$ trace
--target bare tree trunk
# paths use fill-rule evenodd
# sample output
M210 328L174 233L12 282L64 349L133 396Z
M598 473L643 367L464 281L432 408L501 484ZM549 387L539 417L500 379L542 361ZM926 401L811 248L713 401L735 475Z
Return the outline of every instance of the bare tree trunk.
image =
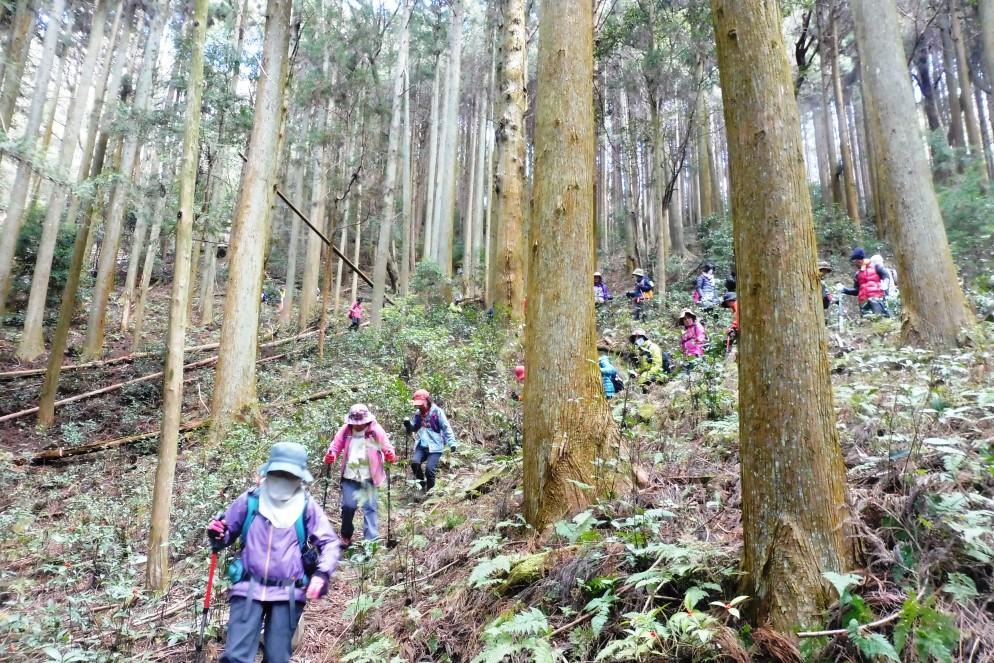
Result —
M437 252L439 265L445 278L452 277L452 255L453 231L456 207L456 164L458 153L458 117L461 76L461 56L464 9L464 0L453 0L451 6L448 82L446 93L445 121L442 127L444 139L442 143L443 147L439 161L441 192L439 212L437 216L439 223L437 235L438 241Z
M832 68L832 78L837 124L839 131L839 139L843 170L845 204L848 217L856 225L860 224L858 193L856 188L855 173L852 151L852 143L845 108L845 97L842 90L841 75L839 63L837 24L834 10L830 10L829 26L831 37L830 51Z
M128 4L115 12L109 39L95 79L94 100L89 122L85 132L82 155L79 165L76 181L80 182L99 173L103 160L103 149L100 153L100 166L95 166L94 152L99 131L105 120L111 118L117 101L124 62L128 60L129 45L135 4ZM73 223L77 218L83 201L80 196L74 195L70 198L66 222ZM85 215L90 215L89 204ZM106 132L104 135L104 147L106 147ZM93 197L89 198L91 206Z
M27 211L27 196L33 171L29 159L38 138L38 132L41 127L50 77L62 28L65 0L53 0L45 35L42 53L37 70L31 104L29 108L21 145L25 158L18 162L8 202L6 219L0 231L0 317L3 316L10 288L17 240Z
M940 32L942 47L944 77L950 114L950 118L948 139L951 147L956 148L966 148L966 141L961 102L961 97L958 80L955 69L955 61L956 49L952 38L949 16L940 18Z
M299 304L299 314L298 327L302 330L307 328L314 315L322 246L322 241L316 233L307 232L306 250ZM325 201L327 194L327 178L325 156L325 146L321 137L322 142L315 147L313 155L313 166L311 184L311 201L309 217L318 230L324 232L325 214ZM326 125L326 108L322 105L315 115L314 125L320 132ZM330 58L326 55L323 70L327 76L329 69Z
M159 249L158 241L164 213L167 194L166 189L162 181L162 169L161 161L156 164L157 170L155 181L159 183L159 191L155 202L152 208L152 225L146 250L140 283L138 297L135 307L131 349L133 353L141 349L146 307L150 283L156 255Z
M527 107L526 13L524 0L501 0L499 7L498 27L501 37L496 66L498 107L495 131L495 148L496 152L493 196L494 200L495 248L495 282L492 294L494 303L505 308L514 322L524 321L525 277L524 273L526 169L525 114Z
M672 253L675 257L684 258L687 253L684 237L682 185L678 174L669 203L668 219L672 249ZM672 174L669 159L665 165L666 180L670 180ZM680 137L679 123L677 123L676 136Z
M825 327L816 270L817 253L811 206L803 164L798 111L791 84L792 76L782 35L780 5L774 0L712 0L732 177L732 218L741 310L740 405L741 470L744 544L742 574L757 619L785 632L816 619L832 600L822 572L845 572L852 564L851 546L846 537L845 471L835 426ZM798 276L795 288L776 287L785 272ZM792 311L786 318L776 312ZM764 248L777 245L775 253Z
M985 79L992 88L991 93L987 95L988 103L988 117L994 129L994 4L988 0L978 0L977 4L980 33L982 44L982 59Z
M384 204L379 225L379 232L373 272L373 289L371 307L371 324L375 327L380 326L386 283L386 274L391 242L394 230L396 210L396 195L400 140L400 128L403 104L404 84L409 36L409 26L412 0L404 0L399 50L393 78L394 82L392 99L384 189Z
M402 170L402 247L400 265L400 296L408 297L411 271L413 239L413 229L412 208L413 204L412 159L411 148L413 131L411 125L410 100L410 68L409 63L405 63L403 93L403 129L401 153ZM336 289L336 311L337 309L337 287Z
M616 482L603 472L613 472L600 463L620 440L605 400L596 365L596 334L593 299L580 283L588 283L595 264L592 248L595 134L593 109L592 6L590 2L561 2L544 4L539 31L535 143L534 224L528 241L531 250L525 352L529 375L525 388L524 429L524 513L528 522L540 532L557 519L580 508ZM578 488L577 482L594 486L589 494Z
M285 280L285 293L282 303L282 308L278 320L278 325L282 327L289 325L291 319L296 285L297 257L299 244L300 224L299 218L293 213L287 253L287 268ZM302 155L294 160L292 168L292 187L298 200L303 198L305 170ZM337 294L336 296L336 310L337 308Z
M484 206L484 190L488 181L485 177L489 160L487 129L490 99L486 91L481 94L482 109L479 115L477 131L477 148L473 204L473 223L471 243L471 282L473 286L472 296L476 296L481 292L477 289L478 277L481 273L479 262L484 243L484 228L486 224ZM482 274L485 282L486 273L485 268Z
M355 230L353 256L352 260L354 265L359 266L361 242L361 234L363 217L362 216L362 184L361 181L357 183L357 208ZM357 272L353 270L352 274L351 291L351 298L354 300L358 295L358 276Z
M440 120L439 116L440 108L440 90L442 83L442 67L443 57L441 53L436 59L435 76L433 82L430 120L429 141L429 158L428 171L426 175L426 203L425 224L423 233L424 243L422 255L424 259L434 260L434 242L436 203L438 192L438 164L440 131L439 130Z
M89 359L97 359L102 352L107 304L113 287L126 202L138 162L140 142L144 137L136 129L124 136L120 170L124 179L114 187L104 228L104 235L100 250L97 273L89 315L83 355ZM140 116L147 112L152 91L153 77L169 7L169 0L158 0L155 5L145 49L145 55L136 87L133 111Z
M887 232L894 245L899 270L902 276L903 332L906 342L927 346L948 347L954 345L962 329L973 323L957 277L925 156L921 149L922 138L917 121L914 95L908 77L892 75L904 66L897 11L894 0L851 0L857 39L860 48L862 76L867 93L867 121L881 173L882 184L889 190L883 197L892 208Z
M257 413L256 379L255 365L262 280L271 210L273 205L283 122L285 114L285 94L288 81L288 51L291 28L291 0L268 0L261 69L266 74L259 77L256 89L254 121L249 141L248 162L243 169L239 196L233 216L230 263L211 411L214 418L212 430L213 439L218 440L233 419L248 410Z
M169 583L169 542L170 516L183 396L184 348L189 299L191 295L189 279L197 164L203 85L204 44L206 36L208 0L195 0L190 72L187 93L187 106L180 178L179 215L176 227L176 247L163 390L163 412L152 501L146 581L149 588L162 591Z
M972 157L984 163L984 148L978 118L978 110L974 100L969 73L969 62L966 55L965 45L958 13L958 0L949 0L949 17L951 29L951 36L956 57L957 70L960 93L960 104L963 110L968 143ZM987 179L987 172L985 167L981 172L984 179Z
M43 231L36 258L23 331L17 354L22 360L32 361L44 352L43 327L43 318L53 258L58 236L58 231L68 192L60 186L49 199L43 226ZM57 162L61 177L72 182L69 172L86 106L90 83L102 43L108 8L107 2L100 2L95 9L90 30L89 40L79 74L77 86L70 104Z
M8 43L6 62L3 74L2 94L0 92L0 127L6 134L11 135L11 123L21 87L21 81L30 46L35 19L33 0L20 0L12 20L10 39Z

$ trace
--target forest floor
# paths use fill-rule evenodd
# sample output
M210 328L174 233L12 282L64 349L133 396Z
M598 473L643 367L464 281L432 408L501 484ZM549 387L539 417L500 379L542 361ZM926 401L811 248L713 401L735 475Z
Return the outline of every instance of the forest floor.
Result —
M189 432L181 444L172 519L173 581L167 593L155 596L142 587L156 439L39 466L29 460L45 447L73 445L153 430L158 426L160 381L149 381L57 410L57 427L37 431L31 416L0 425L0 661L192 661L196 605L203 592L208 556L202 529L209 517L247 487L273 441L295 439L310 447L314 465L351 402L368 402L403 455L406 442L400 425L413 389L422 386L439 395L462 445L443 459L437 490L422 502L401 464L392 473L390 533L397 546L356 544L335 573L329 597L307 608L298 663L325 661L678 660L851 660L870 659L986 661L994 654L994 328L985 322L960 350L937 354L897 346L896 320L847 320L841 333L831 312L830 347L838 428L848 470L852 541L859 563L852 575L829 578L841 599L810 631L833 630L828 636L803 638L801 649L739 615L737 564L741 543L735 363L720 346L702 366L646 393L623 393L611 403L617 420L623 421L631 457L617 460L640 467L644 485L606 498L540 537L529 531L520 514L520 404L510 400L512 367L521 360L519 341L472 307L455 314L438 302L428 310L410 303L390 310L382 332L345 333L340 319L320 360L313 335L265 352L287 356L260 365L258 390L267 422L265 430L239 425L216 447L209 447L202 432ZM160 355L119 366L67 373L63 393L68 395L160 370ZM606 344L621 348L632 325L621 287L614 302L597 317ZM0 414L34 406L41 378L0 381ZM672 314L690 300L679 292L643 326L669 351L678 345ZM206 417L213 371L205 368L186 386L186 421ZM211 615L209 654L216 655L227 616L223 599ZM703 315L715 347L720 344L727 311ZM165 300L159 290L148 329L161 329ZM332 484L326 510L337 527L339 490ZM10 357L15 330L7 328L0 339L0 356ZM217 326L190 335L189 345L213 341ZM381 536L388 532L386 490L380 493ZM265 307L263 329L272 330L276 309ZM110 338L115 353L126 353L127 338ZM324 481L316 481L311 495L323 499Z

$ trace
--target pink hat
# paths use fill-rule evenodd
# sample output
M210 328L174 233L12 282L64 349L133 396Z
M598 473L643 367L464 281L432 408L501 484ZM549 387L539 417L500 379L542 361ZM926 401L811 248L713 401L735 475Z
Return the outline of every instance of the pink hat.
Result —
M370 423L374 421L374 418L367 406L363 404L354 404L350 409L348 414L345 419L345 423L351 425L362 425Z
M524 381L525 377L525 367L520 365L514 368L514 372L516 379L520 382Z

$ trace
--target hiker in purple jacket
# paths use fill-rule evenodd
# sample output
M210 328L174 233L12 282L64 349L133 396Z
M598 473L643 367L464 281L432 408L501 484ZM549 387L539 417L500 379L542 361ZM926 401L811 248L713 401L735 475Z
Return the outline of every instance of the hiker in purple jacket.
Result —
M291 656L291 642L306 601L315 601L327 592L329 579L339 560L339 547L335 533L319 504L309 497L305 487L313 478L307 468L307 450L296 443L278 443L273 446L269 461L258 470L264 478L258 488L243 493L218 517L207 526L208 537L226 547L241 539L241 554L229 567L228 574L232 581L229 620L225 650L220 659L221 663L253 663L258 649L260 633L264 631L264 663L288 663Z

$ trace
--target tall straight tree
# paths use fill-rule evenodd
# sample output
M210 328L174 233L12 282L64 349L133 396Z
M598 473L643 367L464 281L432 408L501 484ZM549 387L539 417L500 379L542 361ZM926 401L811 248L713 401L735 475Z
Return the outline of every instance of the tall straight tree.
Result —
M846 107L842 84L842 77L840 69L838 23L836 16L837 7L829 7L829 27L831 38L829 49L831 57L832 73L832 81L837 123L839 134L839 142L843 168L843 189L847 216L856 224L860 223L859 208L851 134L845 111Z
M212 404L212 434L217 440L233 419L248 409L255 415L257 406L255 361L257 353L259 316L266 243L274 198L289 69L289 48L292 0L268 0L261 66L255 93L254 121L249 140L248 160L243 169L238 200L234 212L231 237L231 255Z
M437 239L436 252L438 262L444 276L452 277L452 249L456 204L456 167L458 159L458 117L461 76L461 56L464 9L464 0L454 0L451 4L451 18L449 52L449 62L445 100L444 119L441 129L442 138L438 164L441 193L437 201L436 220L437 226L435 235Z
M35 21L34 2L30 0L20 0L12 19L3 74L2 92L0 92L0 123L4 132L10 135L11 123L20 91L22 78L32 35L32 30Z
M744 549L742 567L744 584L759 623L768 621L781 632L818 619L833 597L821 574L849 570L852 551L846 537L845 470L835 427L825 327L820 298L814 225L802 151L799 115L792 87L792 74L783 39L780 6L776 0L711 0L728 140L734 244L741 305L741 330L739 421ZM792 287L779 287L786 272L798 276Z
M534 213L530 244L527 321L525 335L525 362L530 373L525 388L524 426L524 516L539 531L566 514L580 508L612 482L598 462L618 439L617 430L602 392L596 358L596 334L594 304L586 287L576 287L578 283L587 283L594 269L593 216L595 129L593 107L593 54L592 3L581 0L564 0L543 4L539 29L535 139ZM577 482L594 485L593 493L578 489Z
M404 8L401 19L399 47L394 71L391 102L391 118L388 136L388 145L384 189L384 201L379 226L378 238L374 260L373 287L371 306L371 323L374 327L380 325L386 284L387 267L395 224L401 118L403 106L404 82L407 63L410 28L411 0L404 0Z
M410 276L411 272L413 235L413 190L411 152L413 133L411 123L410 100L410 67L409 58L404 72L403 101L403 133L401 150L402 176L402 247L400 263L399 286L401 296L406 297L409 293Z
M903 333L906 341L915 344L943 347L954 345L962 328L971 324L971 316L958 280L931 178L909 77L905 75L897 10L894 0L851 0L856 36L860 51L868 131L878 165L881 184L885 189L880 197L891 209L887 233L894 245L899 270L902 275Z
M494 275L490 290L493 303L506 309L514 322L524 321L524 242L525 166L526 152L524 119L527 103L526 78L526 20L524 0L500 0L497 26L501 34L496 66L497 88L497 115L495 131L496 168L494 177L493 196L495 233L494 262L490 271Z
M35 146L42 123L48 88L54 65L65 9L65 0L53 0L44 39L42 53L36 72L34 89L21 144L25 158L18 162L7 208L7 216L0 232L0 318L3 315L10 286L17 240L24 220L27 214L27 199L33 172L29 159Z
M187 104L180 173L179 214L176 229L176 246L167 342L167 351L163 389L163 413L153 494L147 565L147 585L154 590L165 590L169 580L169 542L170 516L183 396L183 378L184 348L190 290L190 276L194 202L198 165L201 106L204 84L204 51L208 0L195 0L191 48L190 71L187 87Z
M57 187L48 202L42 236L37 253L22 336L17 351L18 357L27 361L33 360L44 352L44 343L42 330L44 310L60 221L69 191L62 187ZM71 180L69 175L78 137L87 107L91 80L102 45L104 29L108 12L108 0L99 0L95 7L90 27L88 42L64 129L58 157L57 166L67 181Z
M120 166L122 181L115 185L111 195L104 227L104 236L101 244L91 306L89 310L83 355L94 360L102 353L107 306L115 279L117 260L127 201L139 159L141 142L144 137L137 127L133 126L123 139ZM149 7L152 13L145 51L136 87L131 119L134 124L147 112L152 94L153 79L164 29L169 12L170 0L158 0Z

